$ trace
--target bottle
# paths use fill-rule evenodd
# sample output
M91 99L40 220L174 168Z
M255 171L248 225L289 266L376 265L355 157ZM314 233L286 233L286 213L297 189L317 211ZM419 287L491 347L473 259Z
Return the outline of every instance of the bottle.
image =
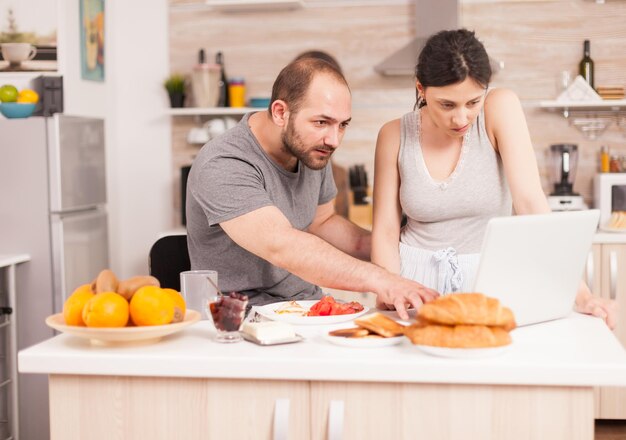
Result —
M230 107L245 107L245 83L243 77L234 77L230 80L229 87L229 101Z
M221 70L221 74L219 84L219 92L218 107L225 107L229 106L229 93L228 80L225 71L224 60L222 52L217 52L216 57L216 63L220 66Z
M594 63L590 56L590 40L584 40L584 55L579 64L579 73L589 84L594 89Z
M609 151L607 146L603 146L601 147L600 158L600 172L602 173L606 173L610 172L610 158Z

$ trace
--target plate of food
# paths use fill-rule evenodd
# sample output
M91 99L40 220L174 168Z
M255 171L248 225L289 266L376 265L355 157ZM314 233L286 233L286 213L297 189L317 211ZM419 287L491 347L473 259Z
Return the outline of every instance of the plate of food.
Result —
M369 315L363 316L354 320L356 326L334 330L325 335L324 339L333 344L347 347L358 348L376 348L389 346L400 344L404 339L404 332L406 327L393 319L378 312Z
M439 357L466 359L473 359L493 357L501 355L507 352L511 347L511 345L483 348L452 348L432 346L422 345L416 345L415 347L426 354Z
M147 326L131 326L125 327L103 328L76 326L67 325L62 313L55 314L48 317L45 321L48 326L58 331L83 338L89 339L93 345L133 345L154 343L163 337L180 331L196 322L200 319L200 312L187 308L184 320L180 322L165 325Z
M626 211L614 211L611 215L610 219L605 225L601 225L599 229L605 232L620 233L626 233Z
M612 227L608 224L604 226L600 226L599 229L604 232L615 233L626 233L626 227Z
M406 328L404 333L418 349L424 353L435 356L457 358L480 358L496 356L506 352L510 347L512 340L509 332L514 329L516 325L513 313L510 309L501 305L497 299L488 297L479 293L462 293L443 296L422 306L418 312L417 322Z
M281 321L296 325L323 325L334 324L353 320L358 317L368 312L369 308L362 305L355 301L347 303L342 303L338 302L331 296L326 296L319 300L289 301L267 304L256 309L257 313L266 318L275 321Z
M386 338L378 335L370 335L354 337L334 336L328 334L323 336L325 340L335 345L354 348L378 348L396 345L401 343L406 339L402 336Z

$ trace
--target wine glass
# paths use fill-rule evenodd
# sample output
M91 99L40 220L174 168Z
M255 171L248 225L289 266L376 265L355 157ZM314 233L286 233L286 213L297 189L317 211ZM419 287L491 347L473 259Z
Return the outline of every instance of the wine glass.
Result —
M572 73L567 70L563 70L558 73L556 80L557 97L568 88L571 84L573 80Z

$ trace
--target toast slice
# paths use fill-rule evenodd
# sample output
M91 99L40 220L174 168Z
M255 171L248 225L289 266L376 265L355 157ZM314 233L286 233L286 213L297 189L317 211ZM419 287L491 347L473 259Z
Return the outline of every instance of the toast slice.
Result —
M363 317L361 317L355 320L355 324L369 330L374 333L386 337L394 337L404 335L405 326L390 318L380 313L374 313Z
M345 337L352 338L360 338L368 336L371 333L366 328L358 327L353 328L339 329L338 330L330 331L329 334L331 336Z

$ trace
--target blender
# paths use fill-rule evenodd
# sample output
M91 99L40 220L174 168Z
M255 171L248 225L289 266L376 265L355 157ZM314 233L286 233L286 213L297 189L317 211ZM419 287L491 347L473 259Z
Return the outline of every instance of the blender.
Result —
M578 155L578 149L576 144L555 144L550 146L550 161L552 162L554 189L548 198L548 202L552 211L559 211L582 210L588 208L581 196L573 191L573 182L575 177Z

